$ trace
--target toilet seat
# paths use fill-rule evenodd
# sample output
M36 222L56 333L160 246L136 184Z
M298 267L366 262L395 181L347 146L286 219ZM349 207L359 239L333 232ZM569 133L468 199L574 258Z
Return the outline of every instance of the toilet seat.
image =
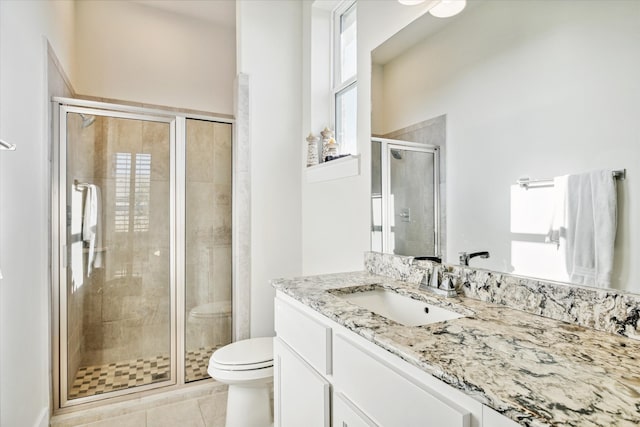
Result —
M262 338L256 338L234 342L219 349L214 352L210 359L209 367L221 370L238 371L244 371L261 369L273 366L273 337L264 337Z
M219 301L217 302L207 303L196 306L190 310L189 314L189 318L194 320L205 319L213 319L221 317L227 317L231 315L231 301Z

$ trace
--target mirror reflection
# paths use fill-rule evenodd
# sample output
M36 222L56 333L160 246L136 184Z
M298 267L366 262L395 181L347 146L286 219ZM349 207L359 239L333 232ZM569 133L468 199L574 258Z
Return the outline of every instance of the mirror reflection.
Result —
M441 227L447 243L442 252L445 262L458 263L460 252L490 251L490 258L477 257L470 260L471 266L539 278L640 292L640 266L633 262L633 254L640 253L640 188L634 181L640 166L640 83L637 77L640 73L640 2L620 0L597 2L576 0L503 2L499 0L473 1L461 14L445 22L426 14L372 52L372 133L394 139L423 122L446 115L446 145L442 151L442 183L448 184ZM594 173L609 177L605 184L589 177L588 186L571 184L569 191L556 183L587 178ZM522 186L517 183L524 178L543 181L554 185ZM574 219L558 226L558 211L572 212ZM576 218L591 218L590 232L578 227ZM576 206L590 209L589 215L575 217ZM613 171L626 171L624 180L614 179ZM423 40L402 36L407 34L429 34ZM584 205L566 204L577 197ZM574 235L572 248L566 235ZM613 236L602 238L613 227Z
M439 217L439 146L379 138L372 138L372 220L372 250L402 255L425 256L441 256Z

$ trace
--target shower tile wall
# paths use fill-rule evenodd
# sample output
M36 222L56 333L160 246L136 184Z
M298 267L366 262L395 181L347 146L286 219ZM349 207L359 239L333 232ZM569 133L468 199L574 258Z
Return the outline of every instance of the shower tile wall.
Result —
M231 125L188 119L187 124L186 157L186 309L187 316L186 329L186 350L207 356L216 348L231 342L231 192L232 188L231 167ZM192 310L206 310L212 315L207 318L198 318L192 315ZM206 377L206 371L197 375L187 372L187 381Z

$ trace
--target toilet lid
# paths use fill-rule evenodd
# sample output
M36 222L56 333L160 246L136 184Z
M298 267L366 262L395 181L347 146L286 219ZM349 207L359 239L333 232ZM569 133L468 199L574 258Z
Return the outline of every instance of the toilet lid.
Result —
M211 357L210 363L219 366L227 366L227 369L255 369L273 365L273 337L263 337L238 341L225 346L215 351Z

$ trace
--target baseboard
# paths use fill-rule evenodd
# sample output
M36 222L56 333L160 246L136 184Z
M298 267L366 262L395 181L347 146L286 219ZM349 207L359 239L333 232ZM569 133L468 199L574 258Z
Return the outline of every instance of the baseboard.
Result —
M49 408L44 408L41 412L39 417L34 425L34 427L49 427Z

